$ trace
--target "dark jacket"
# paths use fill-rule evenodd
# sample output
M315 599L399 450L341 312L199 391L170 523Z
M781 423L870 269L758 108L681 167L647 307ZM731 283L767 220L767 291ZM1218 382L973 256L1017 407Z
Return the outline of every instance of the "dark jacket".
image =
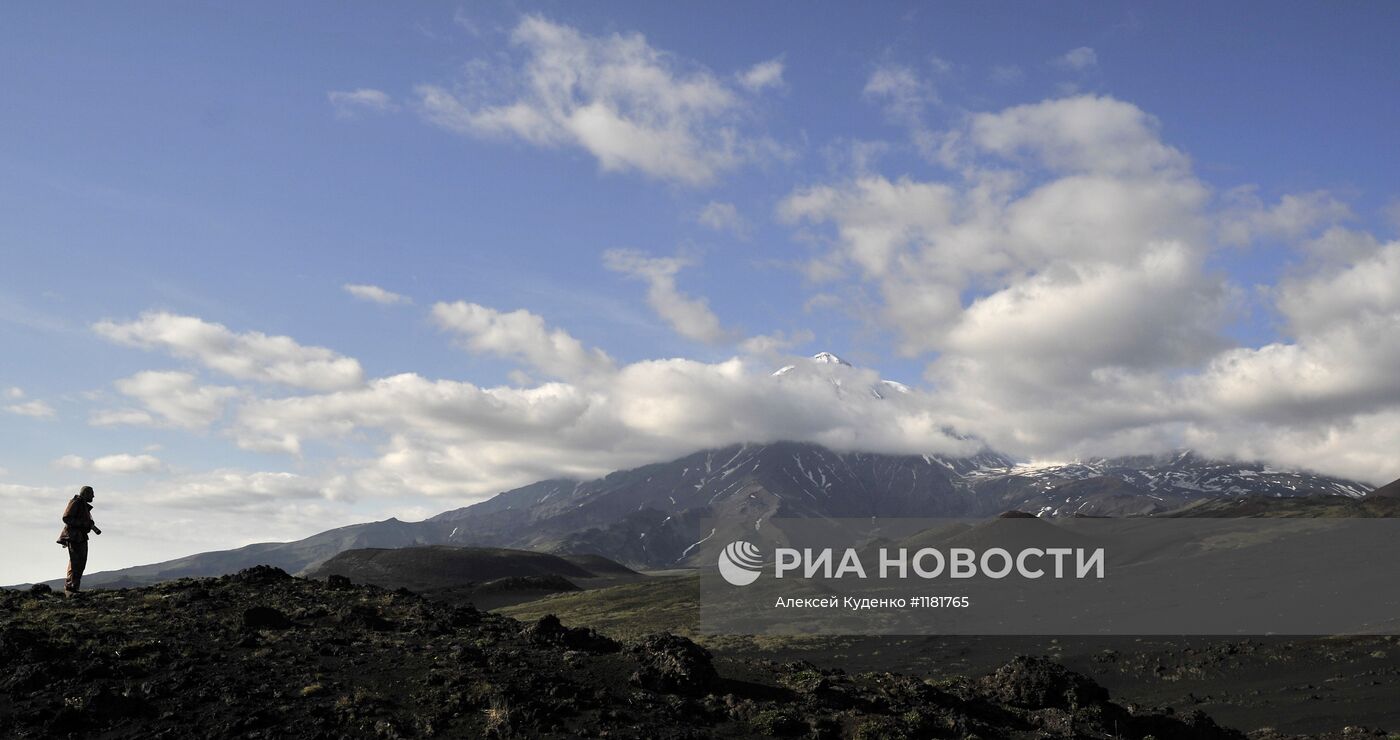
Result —
M89 532L93 529L94 524L91 513L93 507L79 496L74 496L67 505L62 518L65 525L59 536L58 542L65 545L71 541L87 541Z

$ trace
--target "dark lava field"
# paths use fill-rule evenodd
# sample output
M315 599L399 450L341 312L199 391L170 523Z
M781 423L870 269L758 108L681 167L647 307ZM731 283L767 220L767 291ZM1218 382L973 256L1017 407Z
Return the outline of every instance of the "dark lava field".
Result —
M86 737L100 738L579 737L646 738L761 737L858 738L1244 738L1198 711L1119 705L1094 681L1043 657L1019 656L983 675L934 679L881 672L853 673L812 663L715 657L686 638L658 632L620 642L588 629L567 627L551 616L528 622L331 577L324 582L294 578L275 568L260 567L215 579L184 579L150 587L91 592L71 601L49 592L0 591L0 732L15 738ZM1354 727L1348 738L1375 733Z

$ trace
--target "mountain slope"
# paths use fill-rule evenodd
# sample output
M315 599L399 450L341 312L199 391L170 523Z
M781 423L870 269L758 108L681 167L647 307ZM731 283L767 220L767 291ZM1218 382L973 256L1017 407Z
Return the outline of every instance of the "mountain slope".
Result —
M92 586L132 585L188 576L220 575L256 564L269 564L299 573L345 550L440 545L502 547L540 551L599 555L633 567L660 568L687 565L695 544L710 537L738 539L776 517L984 517L1015 509L1043 516L1093 515L1108 516L1156 515L1200 503L1269 500L1282 502L1312 495L1339 502L1363 499L1368 485L1299 471L1280 471L1261 464L1208 460L1191 453L1090 460L1058 465L1021 466L991 450L966 458L833 451L810 443L741 444L702 451L668 462L617 472L592 481L545 480L500 494L483 502L413 523L391 520L344 527L290 543L269 543L88 576Z
M1358 499L1366 495L1370 487L1360 483L1302 471L1280 471L1262 463L1223 461L1203 458L1188 450L1168 454L1093 459L1057 465L1027 465L975 471L968 482L980 492L996 496L1004 508L1054 516L1081 514L1116 516L1152 514L1170 511L1196 501L1250 497L1285 498L1318 495Z
M1389 498L1400 499L1400 479L1397 480L1373 490L1367 495L1378 499L1385 498Z

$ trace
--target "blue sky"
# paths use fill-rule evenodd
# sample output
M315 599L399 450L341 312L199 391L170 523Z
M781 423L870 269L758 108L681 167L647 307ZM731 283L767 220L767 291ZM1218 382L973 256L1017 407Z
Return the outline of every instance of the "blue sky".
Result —
M1186 446L1381 482L1400 475L1390 454L1400 437L1396 293L1400 99L1394 4L823 4L604 3L364 5L13 6L0 11L0 172L0 433L0 493L22 516L2 526L16 553L53 556L47 532L71 489L88 481L131 537L108 544L105 568L242 542L298 536L370 516L430 514L545 475L586 475L683 453L688 445L790 437L885 451L962 451L937 432L948 425L1028 459ZM867 373L913 387L897 404L818 398L819 386L766 387L769 370L819 350L837 351ZM5 559L0 583L38 577L53 568ZM403 299L385 304L353 295L345 285L374 285ZM327 356L349 375L320 377ZM159 521L191 525L179 536L160 531Z

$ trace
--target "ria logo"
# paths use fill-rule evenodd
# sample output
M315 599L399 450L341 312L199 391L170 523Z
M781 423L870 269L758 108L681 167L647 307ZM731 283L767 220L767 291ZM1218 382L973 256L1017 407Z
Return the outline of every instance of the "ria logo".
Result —
M721 575L726 581L735 586L746 586L755 581L760 575L762 563L762 556L758 547L746 541L736 541L729 544L720 554L718 560L718 568Z

